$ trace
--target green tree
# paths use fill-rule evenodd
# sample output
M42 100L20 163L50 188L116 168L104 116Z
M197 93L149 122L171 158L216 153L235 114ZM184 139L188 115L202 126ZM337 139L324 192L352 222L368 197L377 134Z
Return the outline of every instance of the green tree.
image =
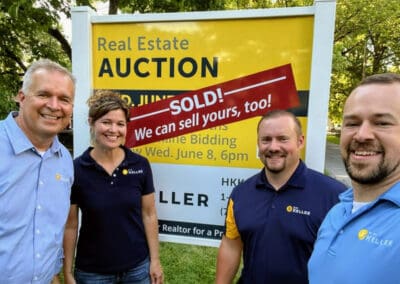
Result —
M337 11L334 42L333 64L329 110L329 118L334 123L340 123L342 114L344 101L358 82L366 76L377 73L386 72L399 72L400 48L400 4L399 0L387 0L383 1L379 0L339 0L337 3Z
M60 1L2 0L0 6L0 32L1 36L0 51L0 118L5 117L8 112L15 107L14 97L20 86L21 77L30 63L39 58L46 57L57 61L66 66L70 66L71 50L70 45L62 33L62 29L60 25L60 15L63 14L69 17L70 1Z
M117 14L118 9L124 13L150 13L177 12L198 11L221 10L225 8L225 0L188 0L184 1L160 0L155 1L153 0L109 0L109 14Z

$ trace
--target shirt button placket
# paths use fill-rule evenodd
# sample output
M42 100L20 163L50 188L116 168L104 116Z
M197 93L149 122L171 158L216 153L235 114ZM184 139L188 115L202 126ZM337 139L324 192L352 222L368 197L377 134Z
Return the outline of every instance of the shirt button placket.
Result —
M117 176L116 171L117 173L118 169L117 167L114 172L112 174L110 185L114 185L114 180Z
M37 204L36 207L36 214L37 212L35 219L35 231L34 231L36 236L35 239L40 238L41 230L37 227L41 227L40 226L37 221L37 218L41 218L38 215L41 213L42 207L40 204ZM35 245L36 249L35 250L35 257L38 261L40 260L42 256L41 253L40 253L36 251L40 248L39 247L38 245ZM41 178L39 181L39 190L41 190L42 189L44 185L44 182ZM33 279L34 281L38 281L39 279L39 277L36 270L36 274ZM38 239L35 243L39 243Z

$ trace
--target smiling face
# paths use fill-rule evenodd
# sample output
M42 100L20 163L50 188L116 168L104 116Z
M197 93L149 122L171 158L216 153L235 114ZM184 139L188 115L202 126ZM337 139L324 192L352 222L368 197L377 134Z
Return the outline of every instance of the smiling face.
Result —
M341 153L346 169L351 179L360 184L378 184L387 178L395 180L400 179L400 83L392 83L390 84L370 84L357 87L351 94L346 102L344 109L342 130L340 139Z
M101 148L105 150L112 150L117 148L125 143L126 134L127 130L127 125L126 116L123 110L119 109L115 109L108 112L97 120L93 122L89 119L89 121L91 128L94 146Z
M293 118L287 115L279 115L281 116L272 117L262 120L259 125L258 134L258 153L260 159L268 172L276 174L283 172L293 172L299 163L301 149L304 145L304 137L296 129L296 125Z
M27 92L20 91L18 94L18 99L20 106L19 114L17 118L17 122L21 128L35 146L36 142L52 141L55 135L56 135L68 126L71 120L73 106L74 92L74 84L69 76L58 71L51 71L43 69L38 69L32 74L31 83Z

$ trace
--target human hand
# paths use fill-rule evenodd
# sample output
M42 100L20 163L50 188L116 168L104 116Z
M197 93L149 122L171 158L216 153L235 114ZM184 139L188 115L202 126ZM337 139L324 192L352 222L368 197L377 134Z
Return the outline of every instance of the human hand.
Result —
M75 280L72 272L68 272L70 273L65 273L64 276L64 284L76 284L76 281Z
M150 264L150 273L151 283L154 284L163 284L164 282L164 277L161 265L159 261L151 261Z

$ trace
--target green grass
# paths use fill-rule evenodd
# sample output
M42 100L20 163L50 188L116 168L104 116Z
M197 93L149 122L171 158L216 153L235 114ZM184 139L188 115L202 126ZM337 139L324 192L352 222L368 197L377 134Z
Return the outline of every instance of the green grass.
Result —
M340 137L339 136L331 135L327 135L327 142L333 143L335 144L339 144L340 140Z
M216 260L217 256L218 248L192 245L163 242L160 245L160 257L164 272L166 284L195 283L207 284L208 283L215 283Z
M164 284L185 284L189 283L208 284L215 283L216 264L218 248L193 245L171 243L165 242L160 242L160 253L161 263L163 267L165 278ZM241 266L234 281L235 283L238 279L241 271Z

